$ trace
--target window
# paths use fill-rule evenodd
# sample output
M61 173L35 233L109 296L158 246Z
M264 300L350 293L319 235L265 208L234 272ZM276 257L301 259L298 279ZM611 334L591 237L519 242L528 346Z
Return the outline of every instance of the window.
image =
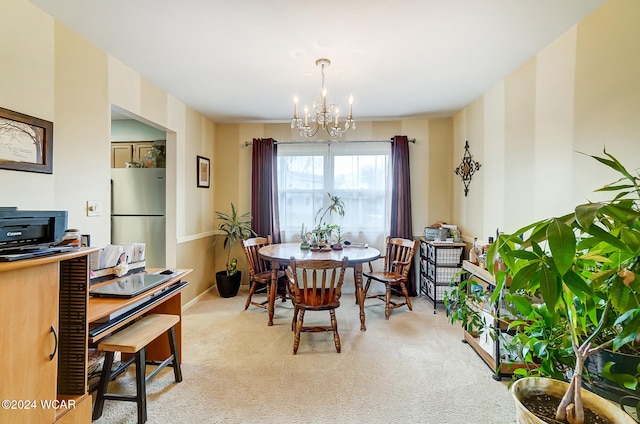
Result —
M281 236L284 242L298 242L303 223L309 231L315 226L315 213L328 201L327 193L339 196L345 203L345 214L344 219L334 215L330 220L342 227L346 239L357 242L365 242L377 247L384 246L384 239L389 230L391 188L390 173L390 143L379 142L345 143L295 143L278 145L278 186Z

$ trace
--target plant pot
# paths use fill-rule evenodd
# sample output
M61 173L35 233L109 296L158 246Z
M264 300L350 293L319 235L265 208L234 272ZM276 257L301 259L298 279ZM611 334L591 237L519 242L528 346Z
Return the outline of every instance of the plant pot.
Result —
M241 281L241 271L237 271L234 275L229 276L226 271L220 271L216 273L216 286L220 296L224 298L228 298L236 296L239 290L240 285Z
M515 401L516 407L517 422L520 424L546 424L546 422L537 417L524 406L521 401L528 396L539 394L548 394L560 398L564 395L569 386L567 382L558 380L540 377L529 377L520 379L513 383L510 390ZM636 421L617 405L589 391L582 389L581 394L584 408L587 408L617 424L636 424Z

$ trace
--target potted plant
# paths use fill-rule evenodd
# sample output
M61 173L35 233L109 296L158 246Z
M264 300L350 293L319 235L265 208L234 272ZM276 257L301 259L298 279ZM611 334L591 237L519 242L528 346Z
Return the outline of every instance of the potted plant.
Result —
M627 345L637 343L640 327L640 178L629 173L620 162L604 150L606 157L590 156L622 175L619 180L597 191L616 193L613 200L579 205L572 213L559 217L542 220L526 226L510 235L500 235L490 248L487 255L488 269L496 279L496 288L490 301L495 302L501 295L516 319L509 326L515 333L514 344L519 346L523 360L533 366L513 371L516 377L540 377L519 379L510 388L515 395L520 422L536 422L523 407L526 395L550 392L561 398L555 409L555 422L583 423L586 408L607 416L616 423L635 422L625 413L614 417L608 414L623 411L617 407L605 412L611 403L596 395L581 389L585 363L591 356L606 349L618 350Z
M344 235L342 233L342 229L339 225L335 225L333 230L334 236L333 240L334 240L331 247L335 250L342 250L343 248Z
M311 233L307 231L305 226L303 222L300 233L301 243L300 248L303 250L309 250L310 248L310 241Z
M237 294L240 286L242 274L240 270L237 270L237 258L231 258L231 252L235 243L240 240L246 239L256 234L251 227L251 217L249 213L239 214L238 213L233 203L231 203L231 214L216 211L215 213L220 222L218 229L221 232L216 239L216 242L219 237L224 237L223 248L227 249L226 266L225 270L216 272L216 286L221 297L232 297Z
M329 200L329 204L318 209L314 218L315 226L309 237L312 250L330 249L332 233L337 227L337 225L326 222L325 219L328 214L329 218L333 213L337 213L341 217L343 217L345 213L344 208L344 203L340 197L331 195L331 193L327 193Z

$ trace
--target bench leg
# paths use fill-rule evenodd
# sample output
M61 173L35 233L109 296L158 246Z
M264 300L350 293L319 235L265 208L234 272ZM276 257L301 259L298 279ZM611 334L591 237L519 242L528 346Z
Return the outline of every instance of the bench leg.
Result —
M92 421L100 418L103 412L104 402L104 395L107 391L108 386L111 379L111 370L113 362L114 356L114 352L106 352L99 384L96 396L96 399L92 415Z
M138 421L138 424L144 424L147 420L146 384L146 348L141 348L136 354L136 388L137 392L136 397Z
M179 351L177 347L177 342L175 332L175 327L171 327L168 331L169 342L171 354L173 355L173 366L175 381L180 383L183 379L181 369L181 364L180 360Z

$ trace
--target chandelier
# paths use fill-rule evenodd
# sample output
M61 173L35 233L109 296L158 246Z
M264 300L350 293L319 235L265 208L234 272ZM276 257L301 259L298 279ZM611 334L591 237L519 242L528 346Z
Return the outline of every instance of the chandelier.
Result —
M343 133L356 127L352 114L353 95L349 99L349 112L342 128L339 123L340 113L339 109L335 104L331 103L327 106L327 91L325 87L325 76L324 72L325 68L330 66L330 60L325 58L316 60L315 64L321 68L322 80L321 98L317 101L312 102L311 107L305 105L303 109L303 117L298 116L298 99L294 96L294 114L291 123L291 129L296 128L302 136L311 137L315 136L320 128L326 130L331 137L341 137Z

